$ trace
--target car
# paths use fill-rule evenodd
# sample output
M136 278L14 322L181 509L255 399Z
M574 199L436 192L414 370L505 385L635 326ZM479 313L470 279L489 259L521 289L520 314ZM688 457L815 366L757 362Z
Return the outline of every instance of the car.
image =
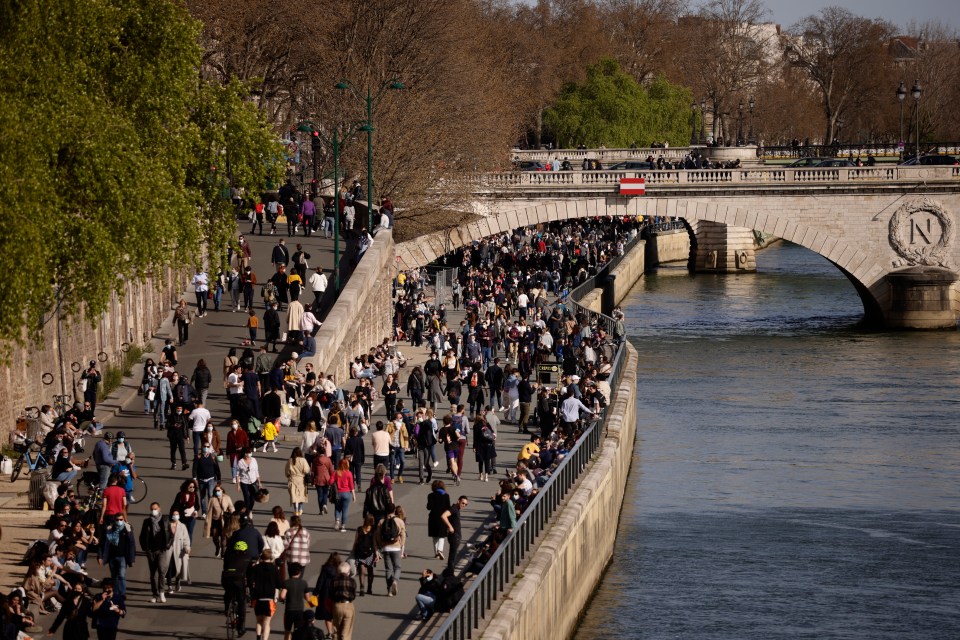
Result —
M960 160L953 156L949 155L931 154L919 156L919 159L915 157L909 159L900 164L906 166L914 165L955 166L960 165Z
M651 170L656 169L655 164L649 162L643 161L628 160L611 165L606 169L615 171L618 170L626 170L630 171L637 170Z
M855 163L847 159L834 158L825 160L813 166L816 168L837 167L853 167L857 166Z
M525 160L523 161L518 161L514 163L514 169L517 171L545 171L546 169L544 164L538 161Z
M808 157L799 159L787 165L787 168L807 168L816 166L825 161L832 159L825 157Z

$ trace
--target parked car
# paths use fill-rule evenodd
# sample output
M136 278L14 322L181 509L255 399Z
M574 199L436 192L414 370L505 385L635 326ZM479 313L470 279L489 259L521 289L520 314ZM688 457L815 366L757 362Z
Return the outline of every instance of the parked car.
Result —
M518 161L514 163L514 169L517 171L542 171L546 170L545 165L538 161L526 160L524 161Z
M656 169L655 164L649 162L643 161L628 160L611 165L606 169L615 171L618 170L626 170L630 171L641 170L649 170Z
M822 162L832 159L833 158L821 157L809 157L799 159L787 165L787 168L805 168L817 166Z
M956 157L949 155L930 154L920 156L919 159L915 157L909 159L903 162L902 165L919 165L950 166L960 165L960 161Z
M853 167L857 166L855 163L847 159L834 158L832 159L825 160L815 165L813 165L817 168L836 167Z

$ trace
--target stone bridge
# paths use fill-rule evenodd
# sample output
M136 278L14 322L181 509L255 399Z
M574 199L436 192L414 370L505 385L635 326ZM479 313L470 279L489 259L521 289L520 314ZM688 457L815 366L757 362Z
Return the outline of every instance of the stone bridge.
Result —
M955 240L953 217L960 211L960 171L954 167L889 167L864 169L622 172L557 172L485 175L477 184L478 206L484 217L461 227L434 233L396 247L398 268L422 266L451 251L492 234L551 221L602 216L654 216L683 220L695 249L693 268L698 271L734 272L755 270L753 231L789 240L825 257L848 277L861 297L866 322L888 328L933 329L956 328L960 302L957 270L960 265L960 246ZM648 178L646 196L626 197L618 195L620 177Z

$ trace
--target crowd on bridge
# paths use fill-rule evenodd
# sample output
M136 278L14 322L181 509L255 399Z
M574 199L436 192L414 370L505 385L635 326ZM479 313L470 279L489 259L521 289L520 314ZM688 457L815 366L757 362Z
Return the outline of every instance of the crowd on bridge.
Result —
M196 309L181 301L175 313L179 341L168 339L158 359L144 362L141 390L144 410L168 440L171 472L183 472L176 498L167 506L155 502L142 522L131 522L132 480L137 476L134 435L104 433L92 448L93 471L74 446L76 438L95 434L96 385L92 384L90 402L58 418L45 406L54 476L60 483L47 539L31 545L24 585L3 602L5 640L38 622L47 610L59 611L49 629L64 626L66 637L81 637L91 616L101 638L114 637L127 607L127 569L143 557L149 566L151 602L159 604L191 583L190 558L197 537L210 538L216 556L223 559L224 604L236 603L238 631L246 629L246 604L252 602L258 637L267 635L278 599L285 603L283 625L286 638L313 638L315 618L340 639L351 638L354 598L373 593L374 567L383 560L387 595L397 595L407 541L406 514L394 495L394 484L413 480L407 464L415 464L418 483L430 485L426 517L436 559L447 562L441 576L424 569L416 599L422 619L453 606L463 587L456 570L462 538L460 512L470 501L450 493L474 462L465 459L472 448L479 479L500 481L490 506L498 525L465 563L475 573L491 555L582 433L583 418L600 413L610 396L611 359L623 333L622 321L605 328L570 304L569 293L624 250L643 223L635 218L606 218L516 231L481 240L451 256L456 265L450 310L428 298L428 277L418 271L399 274L395 283L394 334L352 361L350 381L316 370L309 358L325 290L323 270L308 268L309 253L300 245L292 255L280 237L271 255L273 294L234 302L254 319L262 306L267 333L261 341L248 322L250 345L228 350L218 376L202 358L190 374L178 369L194 318L206 316L208 298L220 304L203 272L195 273ZM349 558L330 552L312 589L303 579L311 562L311 524L305 511L313 492L320 515L332 515L333 530L354 533ZM497 434L508 423L532 438L498 474ZM261 522L262 504L270 499L265 483L279 480L287 486L290 512L276 505ZM283 434L284 478L264 478L257 458L275 452ZM251 274L251 251L242 240L230 257L232 272ZM213 418L208 400L222 393L230 400L225 422ZM86 567L91 553L109 570L109 577L97 582ZM399 346L427 355L424 364L409 365ZM559 371L549 379L538 376L538 365L555 362ZM93 488L94 501L83 498L81 487ZM407 368L404 394L401 388L401 370ZM447 313L464 317L453 326Z

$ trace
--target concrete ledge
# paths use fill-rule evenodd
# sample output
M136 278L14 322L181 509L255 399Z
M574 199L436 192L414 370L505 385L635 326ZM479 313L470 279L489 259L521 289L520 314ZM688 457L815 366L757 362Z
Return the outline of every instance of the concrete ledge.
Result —
M611 404L608 432L596 457L556 516L511 589L501 599L487 626L480 635L485 640L551 640L570 637L578 624L581 612L594 591L613 552L619 516L631 463L636 432L636 389L638 353L628 342L622 377Z

